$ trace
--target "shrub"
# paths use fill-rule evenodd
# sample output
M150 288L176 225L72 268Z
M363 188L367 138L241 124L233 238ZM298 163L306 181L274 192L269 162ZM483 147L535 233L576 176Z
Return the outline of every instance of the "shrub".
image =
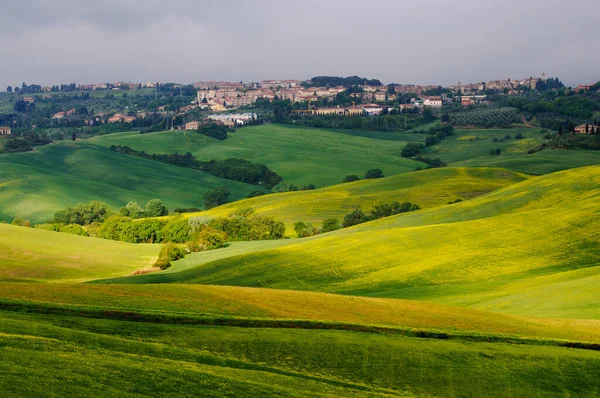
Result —
M169 212L160 199L152 199L147 202L145 209L145 217L157 217L161 216L168 215Z
M219 248L224 247L228 239L227 233L217 230L211 227L206 227L200 232L196 234L192 238L188 243L188 249L192 252L196 252L215 249Z
M29 220L25 220L20 218L16 218L11 222L11 225L13 225L27 227L31 227L31 224Z
M260 196L265 195L265 192L260 190L253 190L255 191L251 191L247 196L247 198L251 198Z
M51 223L48 223L44 224L38 224L33 228L45 230L49 231L60 232L60 229L65 225L63 224L57 224Z
M121 233L125 226L131 222L131 218L117 215L113 215L108 218L102 225L98 230L97 236L100 238L114 240L120 240Z
M342 183L352 182L357 181L361 180L360 179L358 175L346 175L342 181Z
M298 238L301 238L313 236L319 234L319 230L315 227L313 226L311 222L307 222L299 221L294 224L294 228L296 232Z
M74 206L70 206L63 210L56 212L54 216L54 223L71 224L88 225L94 222L103 222L112 214L109 207L106 203L98 201L92 201L87 204L78 204Z
M365 179L371 179L380 178L384 177L383 172L381 169L371 169L367 171L365 175Z
M344 228L363 223L367 221L368 221L368 217L359 209L355 209L354 211L348 214L344 217L343 224L342 224Z
M230 192L227 188L223 187L218 187L204 194L204 201L205 209L210 209L221 205L227 203L229 198Z
M408 143L403 149L401 153L402 158L403 157L407 157L407 158L415 156L420 153L420 152L424 147L422 144L418 143ZM434 137L427 137L429 139ZM432 145L434 143L432 143L428 145Z
M145 216L145 211L135 202L131 201L125 206L120 208L119 210L119 214L123 216L134 218L140 218Z
M159 268L163 270L171 266L171 262L175 261L182 258L187 254L186 250L171 242L170 242L163 245L160 252L159 256L154 266Z
M340 223L338 219L334 218L328 218L322 222L321 228L321 232L326 233L326 232L330 232L336 230L340 228Z
M77 224L70 224L64 226L60 228L59 232L66 233L83 236L89 236L86 230L81 226Z
M190 232L191 228L188 221L180 216L181 217L170 219L162 229L162 237L164 241L169 241L177 243L184 243L190 239Z

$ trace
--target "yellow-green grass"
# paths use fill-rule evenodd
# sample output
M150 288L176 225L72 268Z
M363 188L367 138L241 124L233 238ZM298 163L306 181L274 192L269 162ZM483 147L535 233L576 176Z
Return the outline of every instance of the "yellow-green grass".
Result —
M198 133L194 131L180 130L171 131L155 132L142 134L135 132L129 132L117 133L93 137L85 141L107 147L114 145L128 146L137 150L149 153L170 153L177 152L182 154L188 152L195 153L205 146L212 145L219 141Z
M399 157L406 142L385 140L348 135L326 130L303 128L272 124L241 128L223 141L210 142L193 136L199 133L165 132L140 135L138 140L128 135L107 135L93 139L94 144L107 146L125 143L134 149L152 152L162 152L189 151L201 160L236 158L243 158L252 162L265 164L284 178L283 188L292 183L299 186L313 184L318 187L340 183L347 174L356 174L362 177L368 169L381 168L385 175L393 175L411 171L418 167L424 167L422 163ZM192 141L188 145L188 138Z
M555 347L422 339L347 331L193 326L80 318L73 316L48 316L3 312L0 316L0 343L2 350L0 389L9 395L130 396L343 396L475 396L495 397L516 396L592 396L597 393L600 356L599 352Z
M455 129L454 134L435 145L428 147L424 152L425 157L438 158L453 166L458 162L469 160L475 165L479 165L478 162L485 161L492 157L489 153L490 150L501 149L504 157L509 154L520 155L525 154L528 150L537 146L543 142L543 134L540 134L541 129L537 128L516 127L505 129L463 129L459 128ZM520 133L525 137L518 140L513 138ZM505 135L510 135L512 139L504 140ZM492 141L495 138L499 140L496 142ZM502 138L503 142L499 141Z
M61 142L38 148L35 152L0 155L0 167L2 171L0 178L0 220L11 220L16 217L24 218L36 223L48 221L56 211L69 205L96 200L104 201L116 209L133 200L143 205L150 199L159 198L170 208L179 207L203 207L203 193L218 186L224 186L229 189L233 200L247 196L256 186L219 178L207 173L116 153L104 148L85 142L78 141L74 143Z
M26 280L40 282L73 282L84 281L96 278L102 278L126 275L136 270L152 266L156 260L160 247L159 245L140 244L138 245L29 228L0 224L0 281L22 281Z
M600 151L584 150L545 150L531 154L517 154L511 153L498 156L479 157L458 162L452 165L472 167L474 166L495 167L499 167L530 174L542 175L573 168L600 164Z
M600 319L600 297L597 284L600 231L597 198L600 194L600 167L592 166L529 179L496 192L454 205L392 217L304 240L293 245L226 258L171 275L167 281L321 291L336 293L431 300L454 302L458 296L464 305L478 306L477 298L484 297L483 307L519 314ZM547 293L559 288L565 282L578 287L578 294L547 297ZM528 289L528 280L534 280L538 289ZM129 279L135 283L145 282L142 276ZM548 303L542 307L534 306L545 298Z
M186 284L145 284L141 285L125 284L64 284L0 283L0 296L12 303L34 303L38 305L52 304L77 309L84 312L96 310L109 311L137 311L144 313L214 316L260 319L303 320L365 325L468 333L525 338L554 339L585 342L600 342L600 320L588 320L527 317L411 300L359 297L313 292L241 287Z
M189 213L184 216L222 217L241 207L252 207L260 214L271 216L277 220L285 222L288 235L294 235L293 223L300 220L318 223L327 218L337 218L341 221L345 215L358 208L368 212L375 205L385 203L409 201L418 205L422 208L431 208L441 206L458 199L466 200L503 188L527 178L526 175L501 169L481 168L441 168L403 174L390 177L346 183L311 191L303 191L273 194L238 201L199 213Z

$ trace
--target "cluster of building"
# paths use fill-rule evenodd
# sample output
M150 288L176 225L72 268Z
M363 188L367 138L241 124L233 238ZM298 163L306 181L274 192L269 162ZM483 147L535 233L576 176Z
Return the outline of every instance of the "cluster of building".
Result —
M0 126L0 136L10 136L11 134L11 128L6 126Z
M191 121L185 124L184 129L187 130L198 130L201 125L207 123L211 123L220 124L229 127L243 126L257 119L257 115L254 113L244 113L242 114L214 114L207 116L202 122L196 121Z

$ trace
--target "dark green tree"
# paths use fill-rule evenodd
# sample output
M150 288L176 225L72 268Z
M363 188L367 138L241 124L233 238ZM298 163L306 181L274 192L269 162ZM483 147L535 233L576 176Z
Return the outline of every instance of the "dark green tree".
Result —
M383 171L380 169L369 169L365 174L365 179L371 179L380 178L384 177Z
M218 187L204 194L204 201L205 209L210 209L219 206L228 202L229 198L230 192L227 188L223 187Z

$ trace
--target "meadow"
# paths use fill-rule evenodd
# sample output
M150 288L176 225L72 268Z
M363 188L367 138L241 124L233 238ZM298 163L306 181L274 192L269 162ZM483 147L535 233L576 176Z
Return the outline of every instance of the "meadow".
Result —
M599 319L598 286L599 224L594 215L600 179L600 167L588 167L528 179L495 192L456 204L394 216L334 232L300 240L296 244L226 257L165 276L164 282L215 284L329 292L356 295L415 299L450 303L526 315ZM160 282L161 274L117 279L121 283ZM550 292L558 292L542 306L534 305L547 298ZM563 294L578 286L578 294Z
M131 137L133 133L112 134L94 138L93 143L100 145L128 145L134 149L154 153L190 152L200 160L239 158L266 165L284 178L282 188L293 184L299 186L313 184L319 187L340 183L346 175L355 174L362 177L368 169L379 168L388 176L412 171L419 167L424 167L422 163L399 157L406 141L393 141L347 135L325 130L309 128L301 128L272 124L266 124L242 128L233 133L224 141L208 140L199 134L192 132L163 132L144 134L142 138Z
M153 198L159 198L171 209L178 207L202 207L204 193L218 186L224 186L229 189L232 200L243 198L250 192L257 189L256 186L219 178L204 172L182 168L158 162L120 154L82 140L74 142L60 142L37 148L35 152L4 154L0 154L0 166L3 172L0 178L0 220L9 221L16 217L28 219L32 222L39 223L49 221L55 212L69 205L97 200L105 201L116 210L130 201L136 201L142 204Z
M395 202L409 202L417 204L423 209L441 206L458 199L465 200L488 193L526 179L526 175L501 169L483 168L449 168L431 169L378 179L372 179L340 184L315 190L281 193L261 196L228 204L202 212L185 214L186 217L198 216L205 217L223 217L239 208L252 207L259 214L270 216L286 223L288 235L293 235L293 223L300 220L320 224L324 219L333 217L341 220L345 215L358 208L368 212L374 205Z
M223 216L248 205L291 226L297 219L318 223L329 216L339 218L358 206L367 212L374 204L409 201L423 208L308 238L228 243L225 248L189 254L164 271L133 275L156 261L161 245L126 243L0 224L0 388L3 395L112 396L306 396L591 397L600 395L600 244L597 198L600 194L600 166L573 167L598 163L594 151L547 151L525 156L527 148L542 139L538 129L522 129L525 139L494 143L491 136L507 134L507 130L465 130L426 150L426 156L442 157L451 167L410 172L422 164L398 157L403 145L423 136L380 134L376 139L368 134L265 125L240 129L222 143L192 132L120 133L38 148L35 152L0 156L5 173L0 181L1 216L9 220L11 213L40 221L67 205L99 198L116 208L129 201L159 197L170 207L202 206L202 194L212 187L226 185L237 200L257 187L216 178L208 174L111 152L108 145L124 145L149 152L190 152L202 159L234 156L265 164L295 184L329 185L321 189L273 194L242 200L188 216ZM347 174L361 174L372 167L381 167L389 177L334 185ZM503 155L493 157L485 153L501 144Z

